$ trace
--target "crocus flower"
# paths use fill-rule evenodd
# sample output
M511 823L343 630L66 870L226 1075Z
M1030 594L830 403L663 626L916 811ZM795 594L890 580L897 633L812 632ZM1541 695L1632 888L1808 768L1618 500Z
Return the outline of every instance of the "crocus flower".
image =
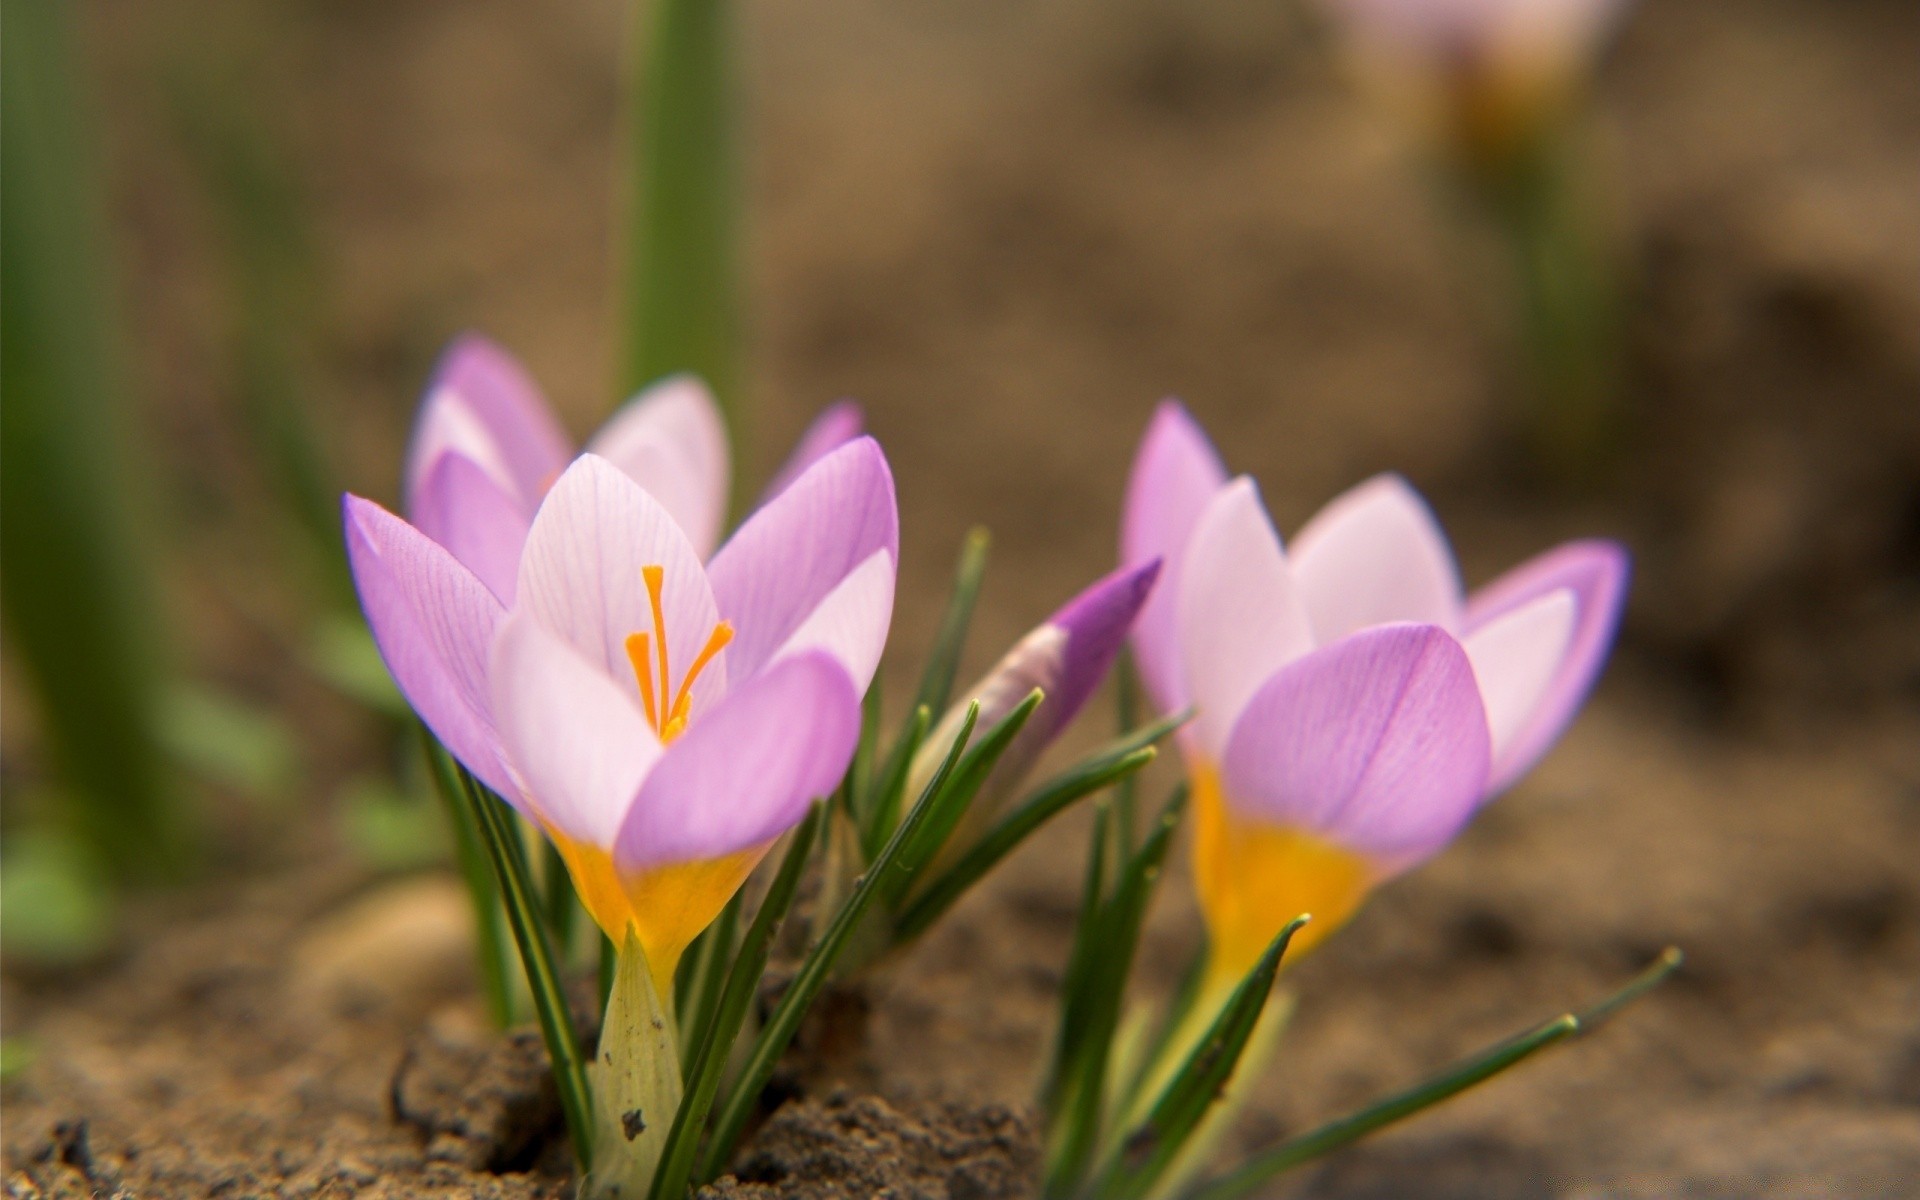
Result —
M973 687L967 688L934 726L913 762L906 794L917 797L950 749L972 701L980 702L976 729L983 732L999 722L1038 688L1044 698L998 761L948 844L948 857L971 844L1051 743L1070 723L1103 680L1153 588L1160 571L1160 561L1153 559L1112 572L1085 589L1015 644Z
M1133 635L1143 681L1161 711L1198 710L1180 736L1196 809L1195 876L1212 939L1210 965L1223 987L1243 976L1285 922L1305 911L1315 918L1292 943L1298 952L1344 923L1374 886L1438 852L1488 798L1516 780L1551 746L1575 713L1604 662L1623 600L1628 563L1621 546L1603 541L1571 542L1523 564L1468 598L1448 544L1426 503L1399 476L1379 476L1334 499L1284 549L1250 478L1228 479L1211 444L1183 408L1170 400L1156 412L1132 470L1122 534L1124 562L1163 557L1168 566Z
M1365 75L1395 105L1475 159L1498 158L1554 113L1583 82L1599 43L1625 5L1624 0L1322 0L1346 32Z
M424 398L407 457L403 490L405 511L417 529L447 548L505 603L513 603L521 549L542 498L576 452L536 385L513 356L483 338L470 335L457 340L444 355ZM723 419L709 389L693 376L672 376L639 392L592 437L585 448L635 479L680 525L703 562L719 543L730 486L729 448ZM859 407L844 401L825 410L804 435L768 493L775 494L821 456L861 433Z
M898 548L898 522L891 474L877 444L861 437L824 455L760 510L706 564L685 526L666 505L608 460L586 453L560 474L534 513L509 604L444 545L370 501L348 496L344 519L353 572L375 639L403 694L450 752L553 839L588 910L617 945L634 929L663 994L684 947L715 917L770 845L839 781L852 756L860 724L859 701L875 670L890 621Z

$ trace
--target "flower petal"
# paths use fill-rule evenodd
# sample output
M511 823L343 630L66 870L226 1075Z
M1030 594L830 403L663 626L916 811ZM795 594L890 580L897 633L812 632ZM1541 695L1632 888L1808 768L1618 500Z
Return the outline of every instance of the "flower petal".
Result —
M373 502L349 494L343 504L346 546L356 587L375 642L404 697L443 745L478 778L509 800L519 799L501 758L499 739L492 720L487 671L487 650L505 614L501 604L479 580L440 545Z
M623 876L669 864L716 858L764 844L800 821L813 799L829 794L837 786L851 760L860 727L859 695L838 660L817 650L779 662L737 688L671 746L646 781L617 838L614 865Z
M610 677L526 612L517 612L504 622L491 648L492 705L511 769L536 817L575 842L609 849L649 772L661 758L663 748L639 708Z
M1045 624L1062 631L1066 636L1057 672L1051 682L1044 685L1047 697L1035 719L1043 719L1050 737L1066 726L1100 685L1152 594L1165 566L1160 559L1150 560L1117 570L1091 584L1053 614Z
M724 420L708 386L692 375L675 375L647 387L620 409L594 437L586 449L612 462L648 491L681 525L701 558L706 559L717 545L724 520L730 482L729 448Z
M844 579L879 549L898 562L898 520L893 481L885 456L871 437L861 437L829 453L741 526L714 557L708 570L721 613L735 625L736 636L729 651L731 675L740 680L763 666Z
M1452 551L1430 508L1403 478L1388 473L1369 480L1331 501L1294 537L1291 560L1319 644L1325 645L1360 629L1396 621L1431 623L1455 633L1461 628L1462 590Z
M1571 589L1559 589L1518 608L1511 609L1477 628L1463 643L1473 665L1488 718L1495 777L1501 777L1505 753L1516 735L1527 725L1565 657L1575 629L1577 606Z
M841 445L861 435L864 425L864 415L860 406L852 400L842 400L824 409L806 429L763 493L760 501L762 505L774 498L818 460Z
M493 475L531 513L547 487L572 456L571 443L533 381L511 355L487 339L470 334L457 339L444 354L427 391L410 445L404 479L409 514L417 512L417 495L435 462L448 452L468 456Z
M1197 522L1184 553L1179 578L1176 625L1188 694L1199 709L1189 734L1208 757L1218 760L1245 703L1281 666L1313 650L1314 640L1306 611L1282 547L1253 481L1242 475L1217 493Z
M1568 543L1527 561L1472 595L1465 624L1470 637L1492 621L1561 587L1572 591L1577 611L1567 649L1551 680L1537 699L1530 719L1510 734L1495 764L1492 790L1499 791L1524 774L1559 737L1586 697L1605 662L1621 617L1630 568L1628 554L1617 542L1594 540Z
M448 550L455 558L480 578L503 604L513 604L520 558L532 517L501 485L496 477L467 455L445 453L434 462L415 497L413 513L415 527Z
M775 662L812 650L824 650L840 661L859 691L864 694L878 666L890 624L893 607L896 574L894 560L885 549L877 550L827 595L771 658Z
M1483 797L1490 761L1488 728L1471 666L1460 644L1438 626L1401 624L1366 630L1282 667L1251 699L1230 736L1223 765L1226 797L1242 816L1308 832L1370 857L1385 873L1406 868L1450 841Z
M614 465L589 453L580 457L552 488L535 519L522 558L516 601L635 696L640 695L625 642L630 634L654 632L654 621L643 569L652 565L663 568L662 606L669 664L680 673L693 663L719 618L703 567L680 525L654 498ZM692 690L694 714L724 694L730 652L725 652L702 673ZM671 675L671 686L677 689L681 675Z
M1202 511L1228 478L1215 450L1186 408L1171 398L1158 405L1132 466L1126 494L1121 535L1121 561L1124 566L1138 566L1156 558L1163 560L1163 576L1135 624L1134 641L1137 663L1145 688L1160 711L1170 713L1185 708L1189 701L1177 643L1175 614L1180 562L1185 544Z

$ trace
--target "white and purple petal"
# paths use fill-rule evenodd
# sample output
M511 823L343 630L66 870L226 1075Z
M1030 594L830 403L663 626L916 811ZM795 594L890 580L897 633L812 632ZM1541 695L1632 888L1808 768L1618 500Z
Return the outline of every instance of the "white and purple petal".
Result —
M1574 625L1561 661L1537 699L1528 720L1511 732L1494 766L1492 791L1504 789L1534 764L1559 737L1579 709L1604 665L1620 621L1629 573L1628 553L1617 543L1600 539L1567 543L1518 566L1472 595L1465 623L1469 639L1492 622L1557 590L1568 589L1574 598Z
M415 528L442 546L485 583L503 605L513 605L520 558L533 515L502 487L497 477L465 454L444 454L434 461L414 496L412 516Z
M799 822L813 800L833 792L851 760L860 729L860 701L852 680L832 655L816 651L783 660L743 683L669 747L646 780L614 843L615 867L624 877L653 867L716 858L764 845Z
M1163 713L1177 712L1189 704L1177 641L1175 613L1180 561L1187 539L1207 504L1227 480L1226 472L1207 437L1180 402L1166 399L1156 409L1131 469L1124 503L1121 542L1121 565L1134 568L1157 558L1164 562L1161 582L1138 617L1133 635L1138 668L1149 696Z
M890 626L897 573L892 555L884 549L877 549L832 590L773 655L774 662L810 651L823 650L838 659L863 695L877 669Z
M786 460L776 472L761 497L762 505L774 498L817 461L838 447L862 434L864 427L864 415L860 406L852 400L841 400L827 407L807 427Z
M1462 589L1453 553L1429 506L1402 477L1387 473L1361 484L1329 502L1293 539L1291 557L1294 575L1311 618L1317 643L1324 646L1360 629L1396 621L1431 623L1458 634L1462 619Z
M1370 858L1382 872L1400 871L1443 847L1469 818L1484 795L1490 760L1489 735L1474 674L1464 649L1445 630L1433 625L1401 624L1368 629L1284 666L1250 699L1229 738L1222 767L1226 799L1250 819L1307 831Z
M1188 695L1198 711L1188 734L1209 759L1219 760L1234 724L1249 698L1282 666L1314 649L1313 633L1289 564L1253 481L1243 475L1218 492L1195 525L1180 566L1176 626Z
M548 486L572 456L571 443L530 376L512 356L489 340L470 334L457 339L444 354L427 389L408 454L403 489L409 514L415 512L416 498L435 462L446 453L473 458L531 512Z
M764 666L838 587L877 551L884 550L892 563L898 562L898 517L892 476L883 452L870 437L861 437L829 453L741 526L714 557L707 571L722 615L734 624L736 635L728 654L733 677L743 678Z
M729 449L724 421L709 388L694 376L677 374L647 387L626 404L594 435L586 450L612 462L649 492L681 525L702 560L710 556L720 537L730 486Z

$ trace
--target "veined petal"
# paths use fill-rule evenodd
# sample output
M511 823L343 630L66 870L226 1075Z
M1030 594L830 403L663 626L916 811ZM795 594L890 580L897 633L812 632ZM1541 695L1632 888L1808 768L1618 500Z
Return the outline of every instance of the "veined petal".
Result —
M871 437L861 437L829 453L741 526L714 557L708 571L721 614L734 623L737 635L728 652L732 678L741 679L761 668L848 575L880 549L898 563L898 520L893 481L885 456Z
M742 684L670 746L647 779L617 836L614 864L623 877L667 865L719 858L764 845L800 821L813 799L829 794L839 783L852 757L860 726L859 695L837 658L814 650L777 663Z
M492 720L487 671L488 648L506 612L490 591L443 547L375 503L350 494L343 503L346 545L354 579L373 637L401 693L443 745L479 779L511 801L520 798L501 759L499 739Z
M1205 507L1228 478L1216 452L1188 411L1176 400L1165 400L1157 407L1132 466L1125 499L1121 535L1121 562L1132 568L1157 558L1164 562L1162 581L1138 617L1133 635L1138 667L1146 689L1159 711L1172 713L1186 707L1189 701L1177 640L1175 612L1180 564L1187 539Z
M1436 851L1453 837L1483 797L1490 763L1489 734L1472 668L1461 645L1438 626L1404 624L1368 629L1282 667L1250 700L1229 738L1222 772L1226 801L1245 817L1303 831L1369 857L1386 873L1409 866Z
M1453 553L1430 508L1403 478L1389 474L1375 477L1331 501L1295 536L1290 560L1319 644L1326 645L1357 630L1396 621L1430 623L1457 634L1462 620L1462 590Z
M874 552L829 593L772 657L774 662L813 650L824 650L840 661L860 693L864 693L876 671L891 623L896 572L893 557L883 548Z
M708 386L692 375L675 375L647 387L620 409L594 437L586 449L613 463L648 491L680 524L703 561L717 545L724 520L730 481L729 451L725 423Z
M1586 697L1604 665L1620 620L1630 568L1625 548L1608 540L1570 542L1527 561L1472 595L1465 624L1470 636L1501 616L1563 587L1572 591L1575 600L1575 625L1564 656L1538 700L1529 719L1511 734L1495 764L1492 791L1503 789L1531 767L1559 737Z
M861 435L864 427L864 415L860 406L852 400L842 400L827 407L809 425L762 495L760 503L764 504L774 498L817 461L836 448Z
M1500 778L1507 748L1530 721L1565 656L1575 630L1577 611L1575 596L1570 589L1559 589L1492 619L1470 633L1463 643L1478 681L1489 724L1494 778Z
M1242 475L1217 493L1193 528L1181 565L1175 618L1188 694L1198 710L1190 735L1208 758L1218 760L1224 753L1227 738L1249 698L1282 666L1314 649L1312 628L1282 547L1252 480Z
M503 623L491 648L492 706L512 772L540 822L577 843L610 849L646 777L662 756L662 746L637 705L607 674L526 612L516 612Z
M404 476L408 513L417 512L417 495L435 461L447 452L466 455L492 474L531 512L548 486L571 458L571 443L533 381L513 357L489 340L470 334L457 339L444 354L426 393L410 447Z
M1034 717L1043 719L1051 737L1067 725L1102 682L1135 625L1165 569L1161 559L1152 559L1116 570L1086 588L1052 615L1045 625L1061 630L1066 635L1057 673L1045 687L1046 701Z
M703 566L679 523L648 493L611 463L590 454L581 456L556 482L535 519L522 556L517 602L637 698L640 694L625 643L631 633L652 633L655 623L644 569L659 565L663 575L662 608L672 680L671 692L701 650L719 618ZM692 690L692 712L696 715L726 692L729 650L702 672Z
M414 527L444 547L485 584L502 603L510 606L514 599L520 558L532 517L501 485L495 476L465 454L444 454L434 461L414 499Z

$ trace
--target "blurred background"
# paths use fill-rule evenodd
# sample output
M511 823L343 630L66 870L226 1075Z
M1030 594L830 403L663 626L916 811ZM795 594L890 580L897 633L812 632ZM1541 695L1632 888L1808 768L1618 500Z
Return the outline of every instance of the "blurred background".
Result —
M1041 2L747 4L738 12L745 100L745 475L761 480L820 406L855 396L896 466L904 527L890 695L906 695L969 525L992 528L995 555L967 660L974 671L1112 560L1125 468L1154 402L1178 394L1264 491L1283 532L1368 473L1398 469L1432 498L1474 584L1559 538L1593 534L1627 541L1638 571L1618 658L1565 745L1438 862L1397 884L1295 975L1303 1008L1243 1138L1249 1145L1352 1104L1591 990L1672 940L1691 954L1686 974L1611 1031L1303 1176L1299 1194L1334 1196L1903 1195L1920 1171L1920 81L1920 21L1902 0L1648 0L1626 16L1600 67L1590 145L1619 249L1621 435L1604 471L1574 489L1543 479L1516 436L1510 283L1489 230L1437 181L1407 132L1351 85L1319 12L1277 0ZM121 555L75 558L9 490L4 732L6 891L9 1170L72 1110L127 1148L192 1134L212 1160L265 1172L258 1113L279 1113L302 1145L379 1159L378 1088L410 1026L473 988L439 814L410 787L354 627L332 517L340 489L393 503L414 404L442 345L479 329L522 356L580 436L614 407L625 7L616 3L105 1L78 6L65 79L85 123L64 146L97 195L97 348L99 410L8 417L10 477L35 439L93 462L78 494L106 496ZM876 1002L865 1083L1016 1103L1027 1097L1072 919L1077 825L1018 859L905 964ZM154 747L107 788L163 796L103 860L76 847L45 682L22 664L35 543L118 596L101 611L56 611L151 664ZM1156 911L1148 974L1165 987L1196 922L1173 888ZM19 280L66 276L19 241L9 178L7 338L15 339ZM185 886L140 891L177 835ZM63 703L110 716L114 706L83 690ZM235 1062L204 1049L224 1025Z

